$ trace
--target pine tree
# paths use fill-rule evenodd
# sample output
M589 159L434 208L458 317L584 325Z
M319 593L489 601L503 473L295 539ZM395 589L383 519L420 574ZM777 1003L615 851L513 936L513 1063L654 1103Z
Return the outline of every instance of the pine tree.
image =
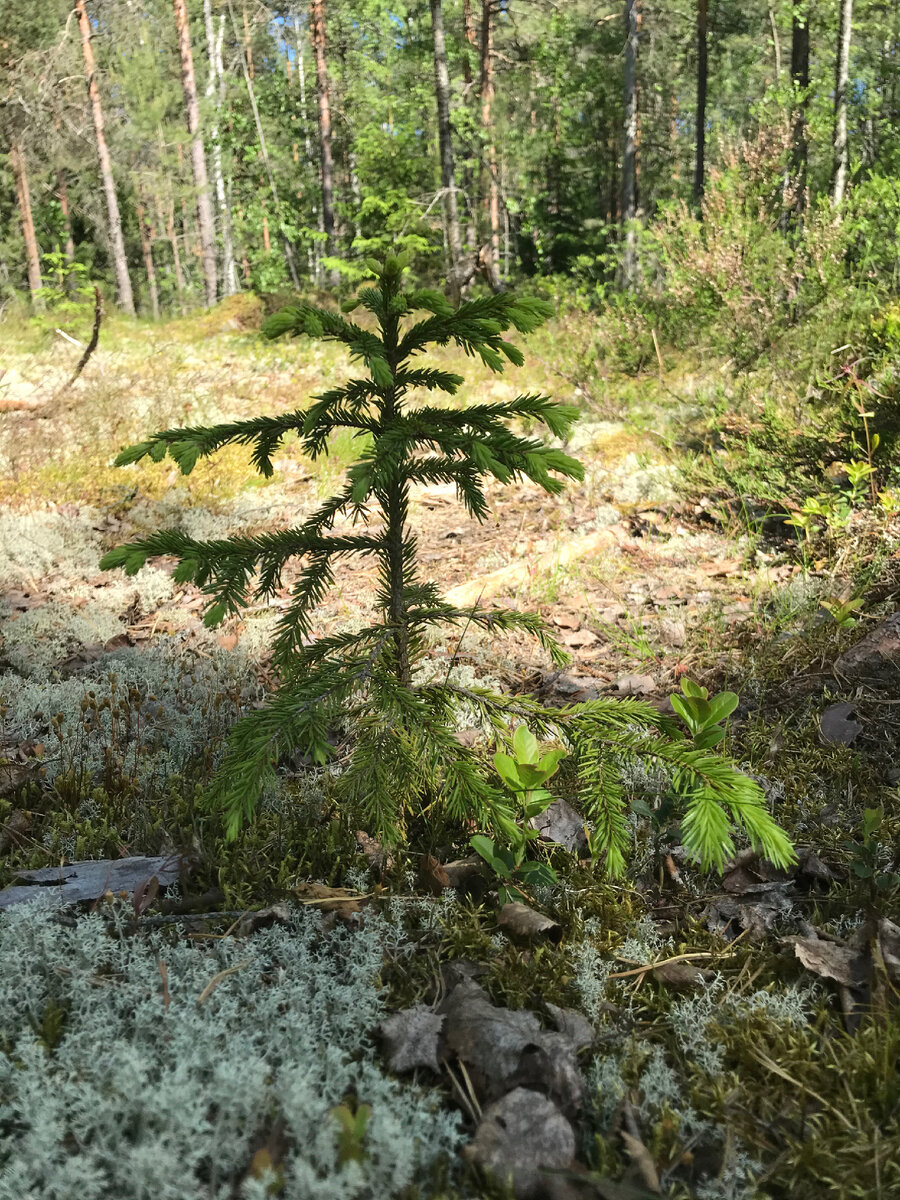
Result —
M583 474L580 464L561 450L511 428L511 423L542 424L556 437L564 437L578 411L537 394L461 407L410 404L413 389L454 395L464 380L458 375L415 363L428 346L454 344L498 373L524 356L502 336L511 327L526 335L550 315L548 304L501 293L452 306L439 291L404 289L405 254L366 262L377 278L339 313L299 302L270 317L262 329L270 339L289 334L337 341L366 366L366 374L319 396L309 409L214 426L166 430L120 453L118 465L171 457L187 475L198 461L228 444L253 445L252 462L264 477L273 474L273 456L286 435L298 434L304 450L313 460L325 453L333 432L349 428L368 441L341 489L296 529L202 542L175 530L161 531L107 553L100 566L136 573L152 555L178 558L174 579L197 584L208 595L207 626L277 593L290 560L304 561L271 648L281 684L263 708L245 715L234 728L209 798L226 813L229 831L235 835L252 814L280 759L300 750L324 764L329 752L328 733L342 716L352 732L353 751L335 785L379 837L388 842L402 840L409 817L435 805L453 820L473 819L511 841L519 835L516 813L475 750L462 746L454 734L461 709L475 712L503 735L512 719L525 722L542 736L564 740L573 750L597 854L613 873L623 869L629 834L620 775L623 762L644 757L671 771L674 787L687 802L683 840L704 862L719 862L732 847L729 830L733 818L777 861L787 861L791 848L766 811L759 787L728 762L685 741L648 703L604 699L561 710L444 681L420 681L415 674L429 627L473 625L495 633L521 629L535 636L559 666L568 661L537 615L508 610L454 607L418 574L415 536L408 524L411 485L452 483L472 517L481 520L488 514L484 481L528 478L552 495ZM334 563L353 554L375 555L381 563L376 622L363 629L312 640L312 612L334 582ZM367 533L334 532L340 517L366 521ZM375 317L376 333L347 318L358 305ZM381 519L374 532L368 531L373 512Z

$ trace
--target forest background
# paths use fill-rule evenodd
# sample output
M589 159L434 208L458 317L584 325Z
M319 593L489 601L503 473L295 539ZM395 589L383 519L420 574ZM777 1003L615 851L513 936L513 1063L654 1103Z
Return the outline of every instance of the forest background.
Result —
M38 306L86 279L109 286L123 312L154 316L178 312L242 291L265 293L360 281L364 255L407 248L422 277L469 279L475 271L493 288L523 276L566 276L590 299L642 286L715 307L734 308L735 267L751 272L753 257L797 278L777 282L794 310L805 282L790 264L811 256L820 277L832 260L895 278L900 99L897 8L880 0L804 2L700 0L688 7L637 0L599 6L577 0L450 0L382 5L370 0L316 0L310 6L211 0L84 0L4 1L0 15L0 140L0 287L6 297L28 291ZM692 216L701 213L705 193L710 225L756 224L756 230L728 229L698 290ZM867 235L849 247L817 220L823 204L841 204L849 187Z

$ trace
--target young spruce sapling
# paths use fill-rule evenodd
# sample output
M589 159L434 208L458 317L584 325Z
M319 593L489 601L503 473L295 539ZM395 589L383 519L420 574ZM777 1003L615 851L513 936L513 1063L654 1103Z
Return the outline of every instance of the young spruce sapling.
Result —
M387 843L403 839L409 818L436 805L454 820L474 820L511 847L523 843L522 816L477 754L454 737L460 709L476 710L503 737L524 718L537 737L562 743L573 757L579 802L591 832L591 851L613 875L622 873L631 836L621 772L626 763L640 759L666 771L684 810L682 837L687 850L702 864L719 866L733 850L732 829L740 826L756 848L782 866L794 857L789 841L770 815L758 785L710 747L684 738L676 724L642 701L604 698L563 709L547 709L535 701L413 676L430 626L471 624L496 633L520 628L535 636L559 666L568 660L537 615L502 609L453 607L417 570L416 537L409 524L410 490L417 484L452 484L471 515L481 521L487 513L485 481L528 478L551 495L584 473L577 460L514 427L540 424L563 439L577 411L536 393L463 407L418 403L416 392L457 393L461 376L416 362L428 346L454 344L498 373L524 358L503 336L511 327L526 335L550 315L549 305L504 293L451 305L439 291L403 288L406 263L402 255L367 263L375 277L341 313L298 302L269 318L262 330L270 339L289 334L340 341L366 373L320 395L308 409L219 425L165 430L119 454L119 465L171 457L187 475L199 460L230 444L252 445L251 461L263 476L272 476L273 456L285 437L297 434L311 459L325 454L331 433L350 428L362 447L342 489L295 529L202 542L175 530L161 531L110 551L100 565L136 573L152 555L177 557L176 580L197 584L209 599L205 620L211 627L250 604L275 597L292 562L291 594L270 649L281 682L263 708L245 714L233 729L209 796L224 812L232 836L251 818L281 759L299 750L324 764L330 749L327 735L339 717L352 729L352 753L336 782L339 795L355 806L371 831ZM369 627L312 640L312 612L334 582L334 564L352 555L375 555L380 567L376 620ZM359 305L374 317L374 330L348 318Z

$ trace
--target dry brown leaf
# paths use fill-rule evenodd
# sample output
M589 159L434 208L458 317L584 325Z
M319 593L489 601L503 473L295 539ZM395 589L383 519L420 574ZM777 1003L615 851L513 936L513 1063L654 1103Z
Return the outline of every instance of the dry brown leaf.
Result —
M417 1005L391 1015L383 1021L380 1028L385 1047L389 1069L394 1072L401 1073L420 1067L427 1067L435 1072L439 1071L440 1036L446 1017L423 1005Z
M484 990L471 979L464 979L454 986L439 1008L445 1016L444 1043L448 1051L456 1055L466 1066L479 1100L491 1102L515 1087L531 1087L546 1093L565 1111L573 1111L580 1106L583 1086L572 1044L564 1034L542 1029L535 1015L525 1010L511 1010L493 1005Z
M546 1170L566 1170L574 1163L576 1146L573 1127L552 1101L538 1092L519 1087L504 1096L485 1110L473 1140L462 1152L467 1160L486 1168L503 1181L511 1180L517 1200L543 1200L549 1195L541 1173Z
M249 911L240 918L235 929L236 936L248 936L258 930L276 924L288 924L291 918L290 909L284 904L275 904L259 910Z
M498 927L512 938L526 940L545 939L555 943L561 939L562 927L558 922L520 902L513 902L502 905L498 917Z
M439 895L445 890L452 886L448 873L438 859L430 855L423 855L418 876L423 887L434 895Z
M855 988L865 982L868 972L866 955L857 948L834 941L826 941L816 937L791 937L784 940L793 946L795 955L804 967L820 977L830 979L846 987Z
M597 635L591 631L586 629L581 629L565 633L560 639L564 644L570 648L579 648L589 646L594 644L599 640Z

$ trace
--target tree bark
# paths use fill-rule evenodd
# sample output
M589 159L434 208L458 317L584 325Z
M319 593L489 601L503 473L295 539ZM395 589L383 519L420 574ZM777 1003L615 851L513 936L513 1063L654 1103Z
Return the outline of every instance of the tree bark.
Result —
M91 40L91 27L86 8L86 0L75 0L75 11L78 17L87 85L91 107L99 162L107 209L110 242L117 285L117 297L119 306L129 315L135 315L134 302L122 229L122 225L111 161L106 141L104 119Z
M256 99L255 89L246 57L242 49L241 56L242 70L256 127L261 157L267 176L274 204L285 260L294 288L299 290L299 281L291 245L284 230L284 225L281 215L281 206L276 183L273 175L263 128ZM227 0L233 33L237 41L238 35L236 21L231 0Z
M849 161L847 123L847 96L849 84L849 64L852 29L853 0L840 0L840 15L836 69L833 144L832 204L836 207L841 204L846 188Z
M57 195L59 200L66 238L65 245L65 253L68 264L72 264L75 260L75 249L71 218L71 213L65 169L59 168L57 172Z
M234 252L231 215L226 192L222 162L222 150L220 136L221 113L225 97L225 81L222 54L225 20L225 13L220 14L217 32L214 25L211 0L203 0L203 9L209 68L206 91L207 99L215 101L215 120L211 130L212 166L223 247L222 264L222 291L225 296L233 295L239 290Z
M10 143L9 158L14 180L17 201L24 240L28 285L32 303L38 308L41 303L41 293L43 286L40 264L40 252L36 235L31 204L26 164L21 144L15 140Z
M625 231L625 245L622 270L623 284L626 289L634 287L637 281L637 240L634 225L637 214L637 149L638 131L637 66L639 39L639 0L625 0L625 24L626 34L624 76L624 142L622 196L622 220Z
M773 44L774 61L776 76L776 82L780 82L782 71L782 62L780 41L775 14L775 0L769 0L768 7L768 15Z
M191 158L196 197L197 216L201 247L207 306L215 305L217 298L217 276L215 226L209 188L203 139L200 132L199 107L186 5L186 0L173 0L173 10L178 38L187 128L191 138Z
M312 0L310 7L310 33L315 63L319 129L322 204L322 228L326 238L326 249L329 256L335 253L334 166L327 58L327 39L325 17L325 0ZM333 269L328 276L328 282L335 287L339 281L338 273Z
M312 162L312 147L308 115L306 89L305 50L305 40L302 35L299 17L294 15L297 64L297 76L300 92L301 120L303 131L305 158L306 163ZM318 285L320 281L320 253L317 241L311 241L308 250L307 259L310 278ZM314 203L312 207L317 223L319 219L318 205Z
M450 120L450 90L441 4L441 0L430 0L434 54L435 86L438 117L438 130L442 180L443 204L450 262L449 282L451 295L458 302L461 290L459 274L462 263L462 250Z
M152 316L155 321L159 319L160 313L157 282L152 253L152 242L146 218L146 210L142 199L137 200L137 213L140 237L150 298Z
M697 0L697 82L695 164L693 187L693 197L695 206L699 209L702 203L705 184L706 108L707 104L708 64L708 0Z
M487 179L486 197L487 225L490 231L490 256L484 264L492 289L497 290L500 284L499 275L500 246L499 225L499 195L497 158L493 120L493 101L495 93L493 71L493 53L492 0L482 0L481 58L481 120L485 151Z
M792 166L790 186L791 209L799 220L805 210L808 160L808 135L807 118L809 79L809 4L795 5L792 28L791 74L794 91L794 108L792 130Z

